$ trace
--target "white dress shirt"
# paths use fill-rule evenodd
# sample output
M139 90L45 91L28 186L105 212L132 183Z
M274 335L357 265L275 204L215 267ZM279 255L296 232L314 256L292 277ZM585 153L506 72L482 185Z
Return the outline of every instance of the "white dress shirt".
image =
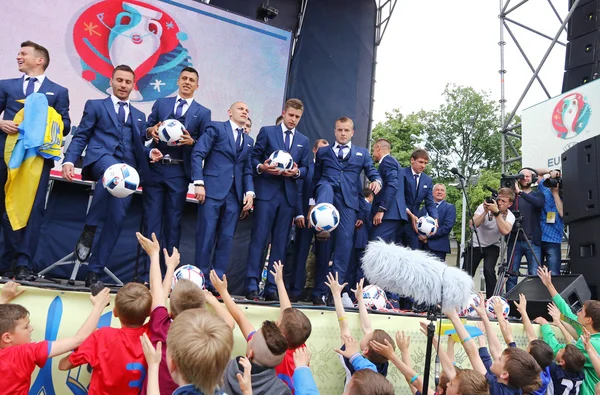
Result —
M185 114L191 105L194 99L193 97L191 98L185 99L184 98L185 102L182 109L182 116L185 115ZM177 94L173 112L173 114L175 114L180 103L179 102L180 99L182 99L182 97L178 95Z
M416 173L411 166L411 171L414 179L416 174L417 177L415 181L416 181L416 190L418 190L419 186L421 173Z
M385 157L391 155L389 154L385 154L379 161L378 163L381 164L383 160Z
M130 110L130 103L129 99L127 100L122 100L118 98L114 95L111 95L111 99L116 113L118 114L119 109L120 107L119 102L124 102L128 104L122 107L124 107L125 115L125 121L128 118Z
M343 152L343 158L345 159L350 152L351 150L351 145L352 147L351 141L344 145L346 145L346 147ZM336 142L333 148L336 157L338 157L341 143L340 145L338 142Z
M38 92L39 89L45 78L44 74L37 76L31 76L31 78L37 78L37 80L34 84L34 93ZM23 93L25 94L29 81L30 76L25 75L24 73L23 89Z
M240 145L243 145L243 141L244 127L238 125L230 119L230 123L233 133L234 143L237 139L238 133L237 129L242 129L242 136L241 140Z
M280 124L282 128L282 134L284 143L285 143L286 135L286 131L290 130L291 131L290 140L290 146L286 147L285 147L287 152L289 152L291 151L291 147L293 143L293 139L295 134L295 128L291 129L287 129L283 122Z

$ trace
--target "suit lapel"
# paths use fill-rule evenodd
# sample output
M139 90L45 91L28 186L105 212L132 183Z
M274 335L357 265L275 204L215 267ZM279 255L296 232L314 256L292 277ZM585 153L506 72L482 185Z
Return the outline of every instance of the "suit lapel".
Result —
M190 129L189 125L190 125L193 119L193 117L197 112L199 109L199 104L194 100L193 99L191 104L187 110L185 115L185 119L184 123L187 129Z
M175 104L176 100L176 96L172 98L168 98L168 100L164 102L167 104L161 109L160 119L165 120L170 119L172 114L173 116L173 111Z
M53 84L52 80L51 82L46 76L43 81L38 90L38 93L44 93L48 92Z
M113 103L111 99L111 97L109 97L102 101L113 123L118 130L119 127L116 111L115 111ZM131 114L131 107L130 109L130 116Z
M14 85L13 87L15 96L19 99L21 99L25 98L24 90L23 89L24 77L17 79L14 80Z
M284 150L287 152L288 150L286 146L285 148L283 137L282 127L280 125L276 125L278 126L275 126L275 136L279 149Z
M137 136L141 135L141 131L139 127L138 120L139 119L140 119L138 115L139 111L135 108L131 106L130 107L129 116L131 121L134 133L134 139L135 141L135 136Z
M229 121L227 121L224 123L226 133L229 141L231 150L230 152L233 158L236 159L236 152L237 154L234 136L234 132Z

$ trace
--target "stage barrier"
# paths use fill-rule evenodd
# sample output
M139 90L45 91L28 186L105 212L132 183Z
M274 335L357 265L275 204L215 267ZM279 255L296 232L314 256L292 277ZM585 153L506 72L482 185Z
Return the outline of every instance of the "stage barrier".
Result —
M74 335L91 310L92 306L87 293L27 287L26 292L13 302L26 307L30 312L33 328L32 341L53 340ZM333 350L341 345L338 324L334 310L319 309L309 307L301 309L311 320L313 329L307 345L312 355L310 367L322 395L342 394L345 374L337 354ZM67 372L58 371L58 364L61 356L48 361L44 369L37 369L32 376L30 395L44 394L49 395L74 395L86 394L90 376L86 365ZM393 338L396 330L402 330L411 337L411 359L413 367L420 374L424 366L426 339L419 331L419 322L426 318L372 313L370 316L373 328L386 330ZM276 320L279 313L279 307L248 304L239 305L256 328L265 320ZM412 394L403 377L395 367L390 366L388 378L393 384L397 394ZM348 322L356 339L360 341L361 335L358 312L347 312ZM513 335L518 346L524 348L528 342L520 323L513 323ZM242 355L245 351L246 344L238 328L234 330L235 345L232 356ZM119 319L113 319L111 307L107 307L98 327L110 325L119 327ZM459 367L469 367L468 359L461 346L456 344L456 362ZM497 323L493 324L502 343L503 342ZM433 383L433 373L429 382ZM446 347L445 337L442 341ZM539 326L535 326L539 334Z

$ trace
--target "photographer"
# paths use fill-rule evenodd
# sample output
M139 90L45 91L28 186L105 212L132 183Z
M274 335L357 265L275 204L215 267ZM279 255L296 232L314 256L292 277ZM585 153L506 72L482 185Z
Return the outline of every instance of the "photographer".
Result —
M512 259L509 263L511 276L508 279L506 285L506 292L509 292L517 284L518 276L511 273L518 273L523 255L526 257L529 275L536 275L538 267L538 262L541 262L541 228L539 219L544 205L545 199L542 192L532 189L532 185L537 181L538 176L534 169L524 168L518 173L523 176L515 182L514 190L517 195L513 204L510 208L514 213L519 212L521 220L519 222L519 214L514 214L517 218L517 226L515 226L514 232L518 232L520 222L523 232L515 233L511 234L508 238L507 254L510 260L512 253ZM523 235L524 232L531 245L531 248Z
M561 174L560 170L552 170L546 168L537 170L539 175L544 175L544 181L539 183L538 190L544 194L545 199L545 203L540 215L540 222L542 234L541 245L541 263L545 260L553 276L560 275L561 263L561 245L564 233L563 212L563 206L561 194Z
M514 200L515 194L508 188L502 188L498 190L496 199L487 198L477 209L474 215L472 224L477 228L478 236L473 238L473 261L471 265L471 275L474 276L481 260L484 259L484 273L486 285L486 293L488 298L492 296L496 285L496 279L495 268L500 252L500 239L511 232L515 219L514 215L508 208Z

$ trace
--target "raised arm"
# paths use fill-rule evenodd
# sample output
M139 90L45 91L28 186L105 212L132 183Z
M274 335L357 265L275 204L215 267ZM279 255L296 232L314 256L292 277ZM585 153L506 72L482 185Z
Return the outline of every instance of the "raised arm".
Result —
M507 346L509 346L514 343L514 340L512 332L512 328L510 324L504 316L503 311L503 307L501 302L499 298L495 298L493 306L498 322L501 332Z
M581 327L578 323L577 315L573 313L570 307L562 297L557 291L552 283L552 274L548 271L547 267L543 266L543 267L538 268L538 275L545 286L548 290L551 296L553 301L556 305L559 310L567 323L572 324L576 330L579 336L581 333Z
M330 273L327 274L327 279L326 284L331 290L332 296L334 301L336 313L340 328L340 333L342 337L351 336L347 318L345 312L342 301L341 294L342 290L348 284L340 284L338 280L338 274L336 271L335 277Z
M5 304L9 303L23 293L25 289L18 290L17 287L21 285L12 281L8 281L10 282L5 283L3 287L2 286L2 291L0 295L0 304Z
M210 279L212 284L219 293L229 312L239 327L245 339L255 330L252 325L230 295L227 288L227 280L225 274L221 280L213 269L210 273Z
M548 314L552 317L554 325L559 328L565 339L566 343L573 343L574 339L573 335L569 332L561 320L561 314L555 304L551 303L548 306Z
M585 351L587 352L589 359L593 366L595 371L596 375L600 376L600 357L597 351L591 343L590 338L591 340L591 335L589 331L584 327L583 332L581 337L584 345Z
M455 310L449 310L451 311L445 312L446 316L450 319L454 326L461 341L469 359L474 370L484 375L488 372L487 371L479 355L477 347L466 329L462 323Z
M152 232L152 240L145 237L139 232L136 232L136 236L140 245L148 255L150 259L150 271L149 275L150 287L150 291L152 298L152 310L160 306L165 306L166 298L162 282L162 277L160 267L160 258L159 254L160 250L160 246L155 234Z
M180 263L180 255L178 249L175 247L173 247L173 252L169 257L167 249L163 249L163 254L165 258L166 271L164 278L162 282L162 286L165 300L167 299L171 289L173 280L174 272Z
M499 360L503 349L488 318L487 313L485 307L485 296L483 293L479 293L479 299L481 302L481 304L477 306L473 304L471 306L475 309L484 325L485 331L487 333L490 353L494 360Z
M365 335L372 333L373 331L371 323L368 312L363 300L363 290L364 278L361 278L359 283L356 284L356 289L351 289L354 293L356 298L359 311L359 315L362 333Z
M437 335L434 335L433 344L439 357L440 363L444 372L448 375L449 379L453 379L456 374L456 371L453 364L453 358L451 359L449 355L442 349L438 347L438 339ZM428 324L425 322L420 322L421 329L421 333L427 337L427 328ZM398 332L396 336L398 342Z
M140 338L146 362L148 367L147 374L147 395L160 395L159 378L159 368L162 355L162 343L157 341L156 350L145 332L143 334Z
M524 294L519 294L519 300L518 304L515 300L514 304L522 317L522 322L529 342L538 339L534 329L527 312L526 305L527 307L527 302L526 298Z
M269 272L274 276L276 285L279 297L280 305L280 311L281 313L288 308L292 308L292 305L286 290L284 281L283 276L283 270L284 266L281 263L281 261L276 261L273 266L274 270Z
M226 309L211 292L205 289L203 292L205 296L205 300L208 305L212 307L216 314L220 317L233 329L235 328L235 321L233 317L230 313L227 308Z

